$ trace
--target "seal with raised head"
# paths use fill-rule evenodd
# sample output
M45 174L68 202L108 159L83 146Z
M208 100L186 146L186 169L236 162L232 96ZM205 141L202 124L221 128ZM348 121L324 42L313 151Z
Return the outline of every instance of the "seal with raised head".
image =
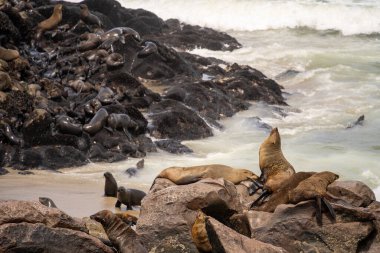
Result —
M199 252L203 253L212 252L212 247L208 238L208 236L206 228L206 215L200 210L199 210L196 217L195 221L192 227L191 232L192 239Z
M261 172L260 181L264 184L262 185L256 181L254 185L258 188L262 188L263 191L258 199L253 203L256 204L263 200L273 192L280 188L285 180L295 173L293 166L287 161L282 152L281 147L281 138L277 128L273 128L269 136L265 140L261 145L259 151L259 164ZM258 189L255 189L249 193L252 194Z
M105 183L104 194L106 196L117 197L117 189L118 191L117 183L115 179L112 174L113 173L107 172L105 172L104 175L105 179Z
M46 31L55 29L62 20L62 11L63 5L61 4L56 4L54 7L53 13L49 18L44 20L37 25L37 33L36 37L38 40L45 31Z
M16 50L11 49L7 49L3 47L0 46L0 59L6 61L11 61L15 59L19 58L20 55L18 51Z
M90 218L102 224L102 225L105 230L108 237L113 244L117 247L118 252L125 253L149 253L144 246L137 233L129 226L125 223L118 217L109 210L104 210L90 216Z
M102 23L98 17L90 12L87 5L85 4L80 4L80 18L85 24L90 25L97 25L98 27L102 27Z
M108 113L105 108L100 108L96 113L89 123L84 125L82 129L92 135L97 133L98 132L103 128L106 123L108 115Z
M118 188L117 197L117 201L115 205L115 207L120 208L122 203L123 204L127 206L127 210L132 210L132 206L139 205L141 205L141 201L146 195L146 193L142 191L135 189L126 189L125 187L121 186Z
M326 207L334 221L336 217L334 210L329 202L325 198L328 186L340 177L336 174L328 171L324 171L315 174L310 177L299 183L297 187L289 192L289 202L294 204L298 203L302 201L314 199L316 200L317 208L316 216L318 224L322 224L322 202Z
M55 208L57 208L56 204L51 199L47 197L39 197L39 202L44 205L48 207Z
M218 164L212 164L208 165L204 165L187 167L170 167L162 171L156 178L164 178L168 179L174 183L178 185L190 184L198 181L205 178L213 178L211 179L223 178L235 184L237 184L245 180L249 180L253 181L258 179L257 175L250 171L246 169L235 169L229 166Z

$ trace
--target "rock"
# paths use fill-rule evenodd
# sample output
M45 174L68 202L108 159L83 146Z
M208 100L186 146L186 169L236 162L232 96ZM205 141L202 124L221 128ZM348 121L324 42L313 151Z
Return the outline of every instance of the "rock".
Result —
M217 180L205 179L193 184L180 186L173 186L148 194L142 201L140 216L137 225L136 230L142 237L146 244L148 250L158 252L198 252L191 238L190 231L196 217L197 210L200 209L206 214L214 217L219 220L227 220L234 213L241 212L242 208L238 200L235 187L232 183L222 180Z
M65 228L56 228L45 226L44 224L38 223L34 224L22 222L23 223L14 223L4 224L0 226L0 251L5 252L67 252L110 253L114 252L110 248L106 246L98 239L83 232L73 230Z
M183 104L177 101L173 100L164 100L160 102L151 106L150 111L151 113L149 117L152 119L151 135L157 138L161 139L170 138L180 140L190 140L209 137L213 135L211 128L207 124L197 113L183 105Z
M212 248L212 252L225 253L264 253L283 253L287 252L287 251L279 247L274 246L240 234L225 225L210 217L206 219L206 228L207 232Z
M336 181L329 185L327 189L329 194L333 197L335 202L340 203L347 203L354 206L359 207L366 207L376 200L374 192L365 184L359 181Z
M0 201L0 226L9 223L20 223L24 222L31 223L41 223L49 227L54 228L65 228L73 230L82 231L87 233L88 231L83 222L74 219L58 209L54 208L50 208L43 205L38 202L9 200L7 201Z
M323 225L319 226L316 221L315 216L315 201L307 201L294 205L279 205L270 217L264 217L264 220L260 222L255 222L251 224L251 229L252 237L264 242L281 247L290 252L308 252L317 250L320 252L357 252L363 242L367 240L375 230L373 222L374 216L369 211L362 208L341 206L336 204L332 204L336 214L336 223L332 223L327 214L323 213ZM263 217L259 212L255 217Z
M154 193L156 192L172 186L177 186L177 185L168 179L164 178L156 178L153 183L153 184L150 189L149 193Z
M85 224L85 225L88 230L90 235L95 237L102 241L103 242L109 241L109 239L102 225L98 222L89 218L90 217L87 217L82 218L82 219Z
M6 169L2 167L0 167L0 175L4 175L9 173L10 172Z
M18 174L23 175L34 175L34 173L30 171L19 171Z
M157 146L159 148L170 153L176 154L191 153L194 151L181 143L180 141L174 140L158 140L160 141L155 141L155 143Z

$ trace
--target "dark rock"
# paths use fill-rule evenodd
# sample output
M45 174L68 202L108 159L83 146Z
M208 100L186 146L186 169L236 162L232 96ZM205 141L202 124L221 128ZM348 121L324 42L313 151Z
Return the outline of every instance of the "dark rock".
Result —
M34 175L34 173L30 171L19 171L18 174L23 175Z
M9 173L9 171L7 169L0 167L0 175L4 175Z
M170 153L176 154L191 153L194 151L181 143L180 141L174 140L158 140L160 141L155 141L155 143L157 146L159 148Z

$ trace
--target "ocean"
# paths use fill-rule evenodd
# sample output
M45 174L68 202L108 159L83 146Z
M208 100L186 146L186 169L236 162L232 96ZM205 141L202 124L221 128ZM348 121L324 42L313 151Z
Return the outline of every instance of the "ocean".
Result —
M201 0L189 1L167 0L121 0L121 4L127 8L141 8L154 12L163 19L176 18L190 24L210 27L228 33L237 39L244 47L232 52L224 52L196 49L189 52L219 58L231 63L246 64L258 69L284 87L284 95L289 106L273 106L254 101L250 108L222 121L224 130L214 129L214 136L206 139L182 142L194 150L194 154L172 155L161 151L149 154L145 159L145 167L137 177L129 178L124 171L137 163L137 158L113 164L97 163L78 168L64 169L59 173L39 172L31 176L34 183L28 185L27 196L20 188L25 185L26 177L12 173L8 177L8 184L0 184L0 198L33 199L44 194L53 198L59 207L71 214L79 216L92 214L100 208L113 209L111 203L101 199L104 181L103 173L110 170L121 185L143 189L148 189L156 175L165 167L219 163L241 168L247 168L259 174L258 157L259 146L268 134L268 130L257 127L257 116L264 122L278 128L282 137L282 147L284 155L297 171L318 171L329 170L336 173L344 180L361 180L370 186L380 199L380 1L374 0ZM364 125L345 129L361 115L365 115ZM78 209L77 203L82 203L84 196L88 197L87 208ZM45 180L55 187L47 188Z

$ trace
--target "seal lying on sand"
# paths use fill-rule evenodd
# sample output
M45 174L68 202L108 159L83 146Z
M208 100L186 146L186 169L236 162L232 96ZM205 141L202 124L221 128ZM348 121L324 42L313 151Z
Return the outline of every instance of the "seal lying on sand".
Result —
M109 210L104 210L90 216L90 218L101 223L106 232L107 235L111 242L115 245L119 252L124 253L146 253L148 252L143 245L139 237L135 231L131 227L126 224L118 217Z
M260 179L264 184L263 186L256 182L256 188L250 192L251 196L258 188L263 188L263 191L259 198L253 203L256 204L263 200L273 192L280 188L284 181L288 179L292 175L295 173L293 166L287 161L282 152L281 147L281 138L277 128L273 128L269 136L265 140L261 145L259 151L259 163L260 169L262 173Z
M61 4L56 4L54 8L53 13L49 18L41 22L37 25L37 33L36 37L38 40L45 31L46 31L55 29L62 20L62 11L63 5Z
M257 175L250 171L245 169L235 169L231 167L225 165L217 164L213 164L209 165L204 165L188 167L170 167L162 171L156 178L164 178L168 179L178 185L190 184L198 181L205 178L213 178L211 179L223 178L235 184L237 184L245 180L251 180L253 181L258 179Z
M105 172L104 175L105 179L105 183L104 194L106 196L117 197L117 189L118 189L116 180L115 179L112 174L113 173L107 172Z
M141 205L141 201L146 195L146 193L142 191L135 189L126 189L126 188L122 186L118 188L117 199L117 203L116 201L115 207L120 208L122 203L123 204L127 206L127 210L132 210L132 206L137 205Z

